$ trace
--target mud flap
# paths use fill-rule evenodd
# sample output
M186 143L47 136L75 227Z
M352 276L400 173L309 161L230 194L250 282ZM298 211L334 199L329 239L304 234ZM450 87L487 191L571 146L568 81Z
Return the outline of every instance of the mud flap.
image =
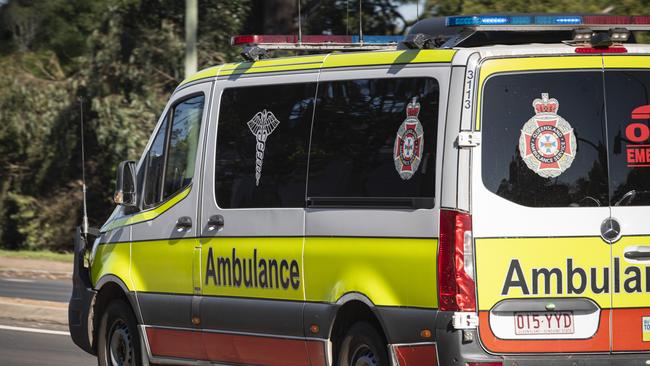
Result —
M75 232L74 241L74 265L72 278L73 286L72 296L69 302L68 314L69 328L71 338L78 347L91 354L96 356L96 351L93 346L92 329L89 328L89 316L91 308L96 292L93 290L90 279L89 270L84 264L84 258L86 250L86 243L85 239L81 234L81 229L79 226Z

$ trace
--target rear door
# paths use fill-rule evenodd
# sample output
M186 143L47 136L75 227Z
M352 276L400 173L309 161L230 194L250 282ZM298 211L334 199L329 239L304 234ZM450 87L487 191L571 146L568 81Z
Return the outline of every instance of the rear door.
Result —
M601 238L601 223L610 217L608 184L607 141L602 57L582 57L551 57L489 60L483 63L479 76L479 110L475 127L482 132L482 146L473 150L472 207L476 254L476 280L481 342L488 351L499 354L534 353L610 353L611 269L611 245Z
M650 56L606 56L605 61L605 84L607 104L607 119L609 146L610 190L612 217L611 232L613 244L612 347L613 352L634 352L650 350L650 165Z

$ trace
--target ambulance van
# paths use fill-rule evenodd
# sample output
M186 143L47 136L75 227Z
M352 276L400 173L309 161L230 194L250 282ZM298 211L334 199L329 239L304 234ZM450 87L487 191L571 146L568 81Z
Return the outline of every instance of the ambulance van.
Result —
M139 161L119 164L114 212L91 241L79 230L75 250L74 290L69 309L69 330L77 346L98 357L99 365L312 365L371 366L454 365L464 366L591 365L650 365L650 46L641 44L643 31L650 30L650 16L491 15L422 20L398 44L379 38L312 36L234 36L248 61L211 67L183 81L173 93ZM294 57L266 58L273 48L331 51Z

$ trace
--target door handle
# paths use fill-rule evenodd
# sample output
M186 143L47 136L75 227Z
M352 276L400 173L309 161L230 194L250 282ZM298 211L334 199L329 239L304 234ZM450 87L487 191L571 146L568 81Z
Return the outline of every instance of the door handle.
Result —
M213 215L208 219L207 226L207 230L210 231L217 231L221 230L224 226L224 219L222 215Z
M650 260L650 246L633 246L635 247L626 248L624 255L625 259L638 260Z
M190 230L192 226L192 222L191 218L187 216L183 216L178 219L175 225L176 229L177 232L188 231Z

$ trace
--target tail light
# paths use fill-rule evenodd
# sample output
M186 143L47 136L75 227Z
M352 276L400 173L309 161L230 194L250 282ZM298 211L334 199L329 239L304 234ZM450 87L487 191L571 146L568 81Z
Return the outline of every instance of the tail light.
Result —
M449 210L440 210L440 229L438 259L438 285L439 307L440 311L476 311L476 304L473 259L473 254L471 218L470 214Z

